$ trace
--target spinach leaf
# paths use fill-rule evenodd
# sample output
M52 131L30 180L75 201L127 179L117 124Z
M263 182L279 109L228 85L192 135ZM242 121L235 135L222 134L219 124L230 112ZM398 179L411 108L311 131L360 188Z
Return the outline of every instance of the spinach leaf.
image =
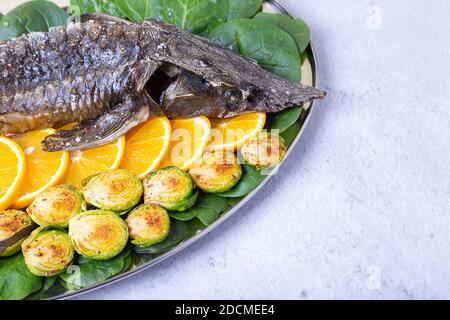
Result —
M79 16L84 14L97 13L103 13L114 16L125 17L118 8L114 0L70 0L70 4L72 15Z
M232 207L236 205L240 202L246 197L244 196L241 197L227 198L226 197L228 205Z
M301 77L301 66L300 59L296 45L291 36L274 24L260 19L236 19L220 25L213 30L210 34L210 38L230 48L244 56L257 61L259 65L269 71L287 79L295 81L300 81Z
M188 221L193 219L197 217L205 226L208 226L218 219L221 213L223 213L227 208L227 201L222 197L218 196L214 194L201 194L198 199L194 207L186 211L178 213L171 213L171 217L178 220L184 221Z
M150 12L154 2L154 0L115 0L116 5L122 14L130 20L134 22L141 22L147 18L153 17Z
M196 218L196 212L192 210L186 210L188 211L180 212L171 212L170 214L171 218L182 221L189 221L195 218Z
M224 198L214 194L202 194L199 198L195 206L191 209L189 211L197 217L204 225L208 226L217 220L220 216L227 208L227 202Z
M183 221L171 219L170 224L170 230L169 234L165 240L159 243L157 243L148 247L143 247L135 246L135 251L138 253L160 253L168 250L182 241L191 237L197 232L198 228L198 223L196 219L189 221Z
M293 19L289 16L285 14L277 13L266 13L262 12L257 14L254 18L256 19L260 19L272 22L291 35L291 36L295 41L299 52L302 53L306 49L309 44L311 35L310 30L307 24L303 20L299 19Z
M60 278L64 281L63 284L67 289L76 289L88 287L100 283L122 272L126 266L129 266L128 258L131 254L131 250L127 247L123 252L114 258L104 261L89 260L82 257L78 259L76 264L72 265L66 272L59 275Z
M229 191L224 193L218 194L223 197L232 197L232 198L245 196L258 187L258 186L265 178L256 167L248 165L243 165L244 173L241 179L235 187Z
M22 4L5 15L0 21L0 40L4 40L20 36L32 32L46 32L52 27L64 25L66 24L68 17L67 13L61 8L49 1L35 0Z
M285 145L288 148L294 141L300 131L301 127L300 123L298 122L297 122L280 134L280 136L284 139Z
M20 300L25 298L31 294L40 290L43 284L43 278L33 275L28 269L25 264L24 258L22 254L18 254L8 258L0 259L0 300Z
M216 24L225 22L226 20L228 9L228 0L152 0L151 16L158 19L177 26L192 33L200 33L207 29L209 23L213 23Z
M249 18L255 15L261 7L264 0L229 0L228 20L242 18Z
M51 276L53 277L44 278L43 284L40 290L26 297L26 300L36 300L41 299L43 298L45 293L54 285L58 277L56 276Z
M212 23L216 25L226 21L228 9L228 0L116 0L116 5L122 13L132 21L137 22L141 22L147 18L155 18L160 20L177 26L185 30L195 33L201 33L207 29L208 24Z
M284 132L287 129L293 125L299 118L302 112L303 108L301 107L292 107L294 108L289 108L280 112L276 114L272 117L268 126L271 129L278 129L280 133Z

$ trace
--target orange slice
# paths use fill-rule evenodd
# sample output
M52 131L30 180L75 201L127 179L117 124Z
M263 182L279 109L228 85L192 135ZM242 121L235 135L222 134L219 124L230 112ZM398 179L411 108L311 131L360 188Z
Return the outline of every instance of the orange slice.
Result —
M211 120L211 140L208 149L212 151L219 150L227 150L232 151L238 149L249 139L253 137L263 129L266 121L266 113L250 113L227 119Z
M31 131L14 137L14 141L18 143L24 152L27 165L27 170L23 187L21 190L21 196L12 204L12 208L21 209L29 206L38 195L49 188L58 184L64 179L69 163L69 154L66 152L43 152L41 141L56 131L52 129L45 130Z
M177 166L183 170L187 170L191 168L196 160L200 159L209 142L211 125L209 120L206 117L202 116L197 118L171 120L172 133L169 151L166 157L163 161L160 167L173 166Z
M0 211L8 208L18 195L22 186L25 177L26 167L26 162L25 155L19 145L12 140L5 137L0 136Z
M125 151L125 137L123 136L116 141L106 145L89 149L70 152L70 162L65 182L79 188L83 180L88 177L112 169L117 169L120 165L123 159ZM64 126L59 130L70 130L75 124L73 123Z
M171 125L169 120L165 117L161 117L152 119L130 130L125 136L126 141L125 154L121 167L129 170L137 175L141 179L142 179L157 167L166 155L169 149L171 134Z

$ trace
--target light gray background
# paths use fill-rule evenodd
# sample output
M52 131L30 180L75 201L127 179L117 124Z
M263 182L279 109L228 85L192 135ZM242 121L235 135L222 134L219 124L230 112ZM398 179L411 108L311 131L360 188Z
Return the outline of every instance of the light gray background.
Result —
M328 99L319 104L300 144L278 174L252 201L221 227L182 253L132 278L80 297L84 299L262 299L371 298L383 299L450 298L450 76L450 18L450 2L445 0L377 0L283 0L285 6L307 21L312 29L320 69L321 87L328 91Z
M132 278L81 297L87 299L250 299L383 298L450 298L450 76L450 18L450 2L445 0L385 0L373 1L351 0L283 0L286 7L310 24L318 55L321 85L330 95L319 105L301 142L280 172L254 199L224 225L182 253Z

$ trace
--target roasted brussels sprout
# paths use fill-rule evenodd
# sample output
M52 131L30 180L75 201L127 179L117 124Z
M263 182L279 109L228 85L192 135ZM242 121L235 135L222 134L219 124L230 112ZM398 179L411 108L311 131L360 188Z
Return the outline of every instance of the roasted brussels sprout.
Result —
M170 230L170 218L166 210L158 205L154 204L144 204L131 211L126 219L126 222L128 226L131 239L132 239L131 243L142 247L146 247L162 241L166 239Z
M35 199L27 210L28 214L30 215L34 222L41 226L48 226L66 228L68 227L68 223L71 217L81 212L86 210L86 204L80 192L74 187L70 185L63 185L51 188L38 196Z
M240 179L242 175L242 169L234 153L221 151L217 151L215 152L208 152L204 154L202 160L195 165L189 172L195 184L203 191L207 193L219 193L228 191L234 187Z
M7 257L13 255L18 252L21 248L21 244L28 235L32 230L33 223L31 219L28 214L20 210L7 210L3 211L0 211L0 242L7 241L7 239L12 240L3 246L0 246L0 257Z
M100 209L117 212L121 212L129 210L139 203L143 193L143 188L142 183L137 176L127 170L121 169L107 171L91 177L86 181L82 191L84 198L86 202Z
M129 234L127 224L117 214L111 211L103 210L91 210L79 214L73 217L69 222L69 235L76 251L81 255L89 259L98 260L107 260L116 256L123 250L127 243Z
M176 211L184 211L192 207L195 203L198 194L193 192L193 183L189 174L178 168L171 166L159 170L148 175L144 180L144 202L148 204L155 203L169 210Z
M252 138L245 142L241 150L241 153L244 159L248 164L259 167L265 167L267 168L274 167L281 162L285 155L286 149L285 145L284 140L281 136L277 135L270 134L264 131Z
M22 250L26 264L30 272L38 276L42 276L49 277L61 273L69 266L73 259L74 255L74 251L69 236L63 231L46 227L40 227L31 233L31 234L22 244Z

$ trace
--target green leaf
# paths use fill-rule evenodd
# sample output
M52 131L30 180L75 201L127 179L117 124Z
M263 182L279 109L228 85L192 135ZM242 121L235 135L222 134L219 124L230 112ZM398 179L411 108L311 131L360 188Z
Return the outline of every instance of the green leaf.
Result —
M268 71L290 80L297 81L301 81L301 66L300 57L295 43L291 36L273 23L260 19L236 19L220 25L213 30L210 34L210 38L234 50L242 55L258 62L259 65Z
M222 197L218 196L214 194L201 194L198 199L194 207L186 211L178 213L171 213L171 217L178 220L184 221L188 221L193 219L197 217L204 225L208 226L218 219L221 213L223 213L227 208L227 201Z
M129 264L129 260L126 260L130 257L131 251L128 247L120 254L112 259L104 261L99 261L86 259L81 257L77 261L77 263L68 268L66 272L59 275L60 278L64 281L63 285L69 289L76 289L88 287L102 282L122 272Z
M31 294L40 290L43 284L43 278L33 275L28 269L25 264L24 258L22 254L18 254L8 258L0 258L0 300L20 300L25 298Z
M227 198L226 197L228 205L232 207L236 205L240 202L246 197L244 196L241 197Z
M17 7L3 17L0 21L0 40L4 40L16 37L33 32L47 32L52 27L61 26L66 24L68 17L67 13L64 10L53 3L48 1L37 0L25 3Z
M261 7L264 0L229 0L228 20L242 18L249 18L255 15Z
M43 284L40 290L26 297L26 300L35 300L42 299L47 291L53 286L58 278L58 276L51 276L53 277L44 278Z
M193 208L189 210L193 214L205 225L208 226L217 220L220 216L227 208L227 202L224 198L214 194L202 194L199 198L198 202Z
M289 108L278 113L273 116L269 124L269 128L272 129L278 129L281 134L283 132L297 122L302 112L303 108L301 107L292 107L294 108Z
M72 14L73 15L77 16L85 14L96 13L104 13L112 16L125 17L118 8L114 0L70 0L70 6Z
M258 187L258 186L265 178L265 176L261 175L260 171L255 167L248 165L243 165L244 173L241 179L235 187L229 191L224 193L218 194L223 197L232 197L232 198L245 196Z
M299 52L302 53L306 49L309 44L311 35L310 30L307 24L303 20L299 19L293 19L289 16L285 14L277 13L266 13L262 12L257 14L254 18L269 21L275 24L288 33L295 41Z
M172 219L171 220L171 226L170 231L168 236L165 240L161 242L145 248L136 246L134 250L138 253L158 253L163 252L169 249L185 239L190 227L190 223L188 222Z
M136 253L141 254L158 254L166 251L170 249L184 240L188 239L195 235L198 230L202 230L206 227L199 219L195 218L190 221L183 221L172 219L170 232L168 236L164 241L154 245L147 247L141 247L135 246L134 248ZM149 261L156 256L150 255L148 257Z
M130 20L134 22L141 22L148 18L152 17L151 13L151 9L154 4L155 0L115 0L115 3L121 13L125 16Z
M169 214L171 218L182 221L189 221L197 217L195 211L189 210L186 211L182 212L170 212Z
M280 135L284 140L286 148L290 147L299 133L301 129L301 124L297 122L290 127L280 134Z
M160 20L177 26L183 29L197 34L201 33L207 29L210 23L217 25L226 21L228 9L228 0L115 0L120 11L132 21L137 22L141 22L147 18L155 18Z

